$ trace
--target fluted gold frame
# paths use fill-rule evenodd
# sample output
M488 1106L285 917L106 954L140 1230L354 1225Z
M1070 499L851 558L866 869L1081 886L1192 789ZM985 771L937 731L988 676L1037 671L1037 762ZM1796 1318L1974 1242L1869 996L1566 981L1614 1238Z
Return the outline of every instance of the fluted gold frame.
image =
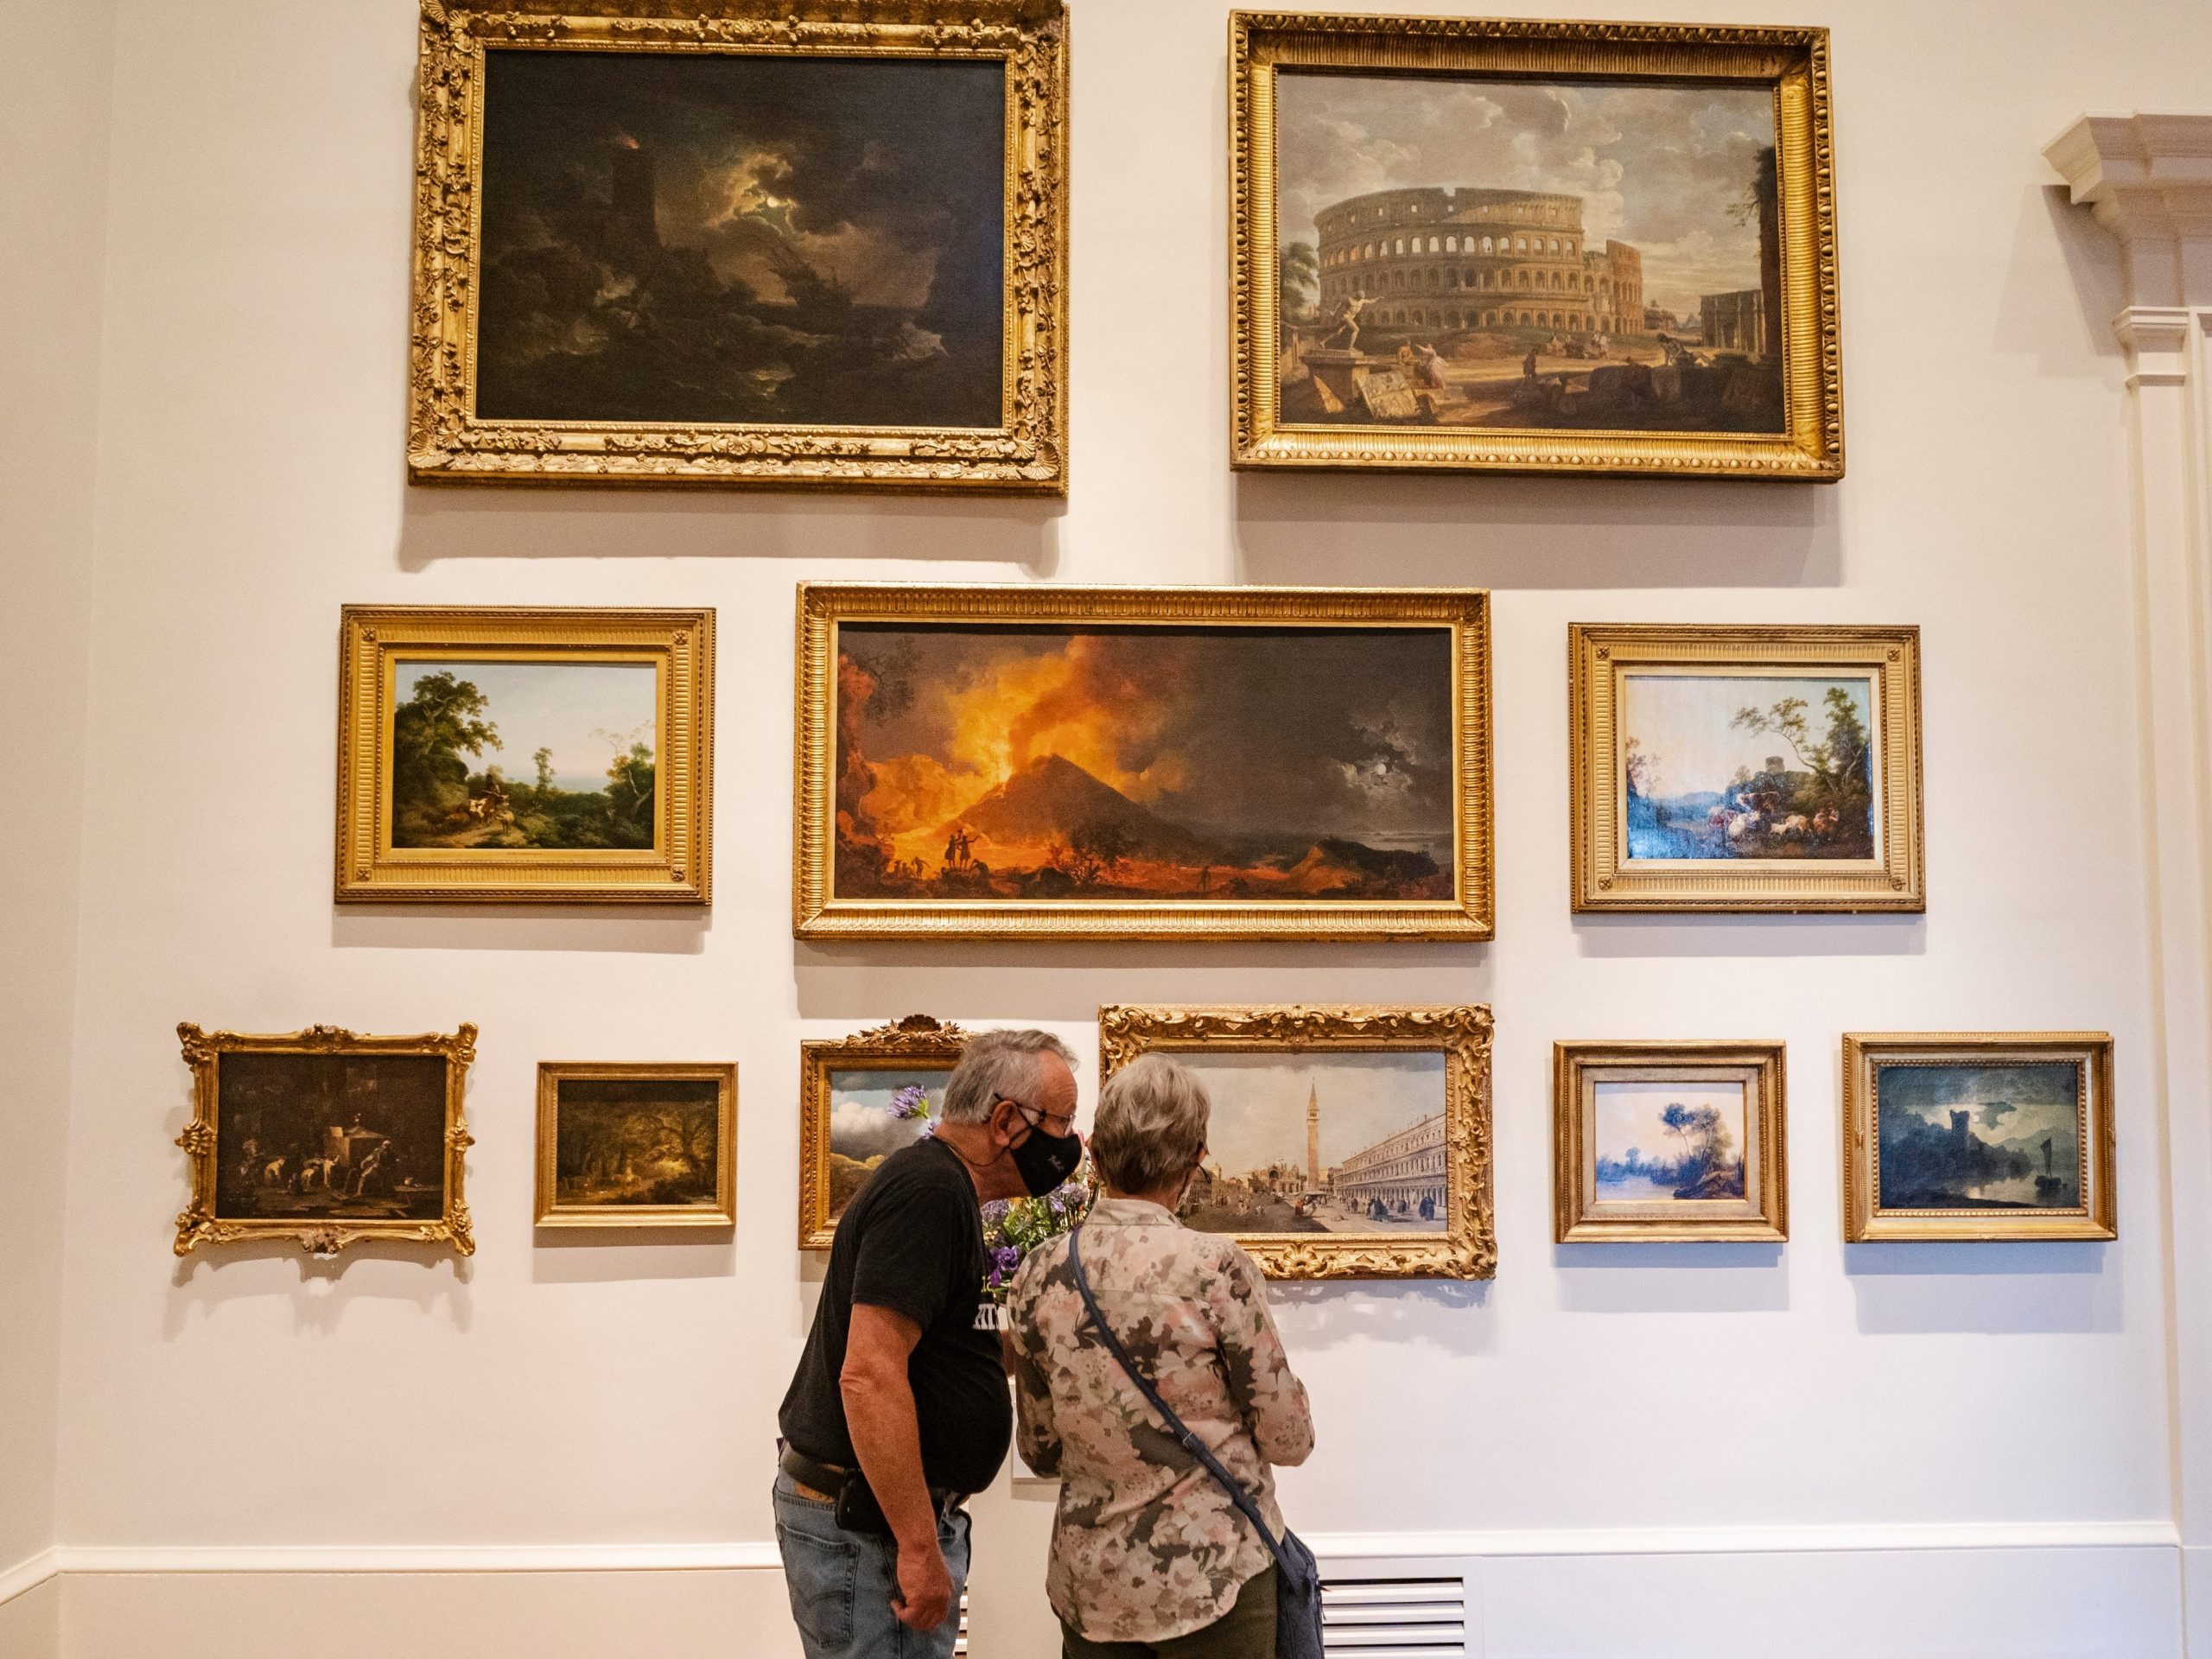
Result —
M1921 912L1927 907L1922 795L1919 636L1916 626L1718 626L1606 623L1569 625L1571 850L1573 909L1579 912ZM1704 672L1870 675L1878 766L1874 810L1881 831L1878 856L1866 861L1630 861L1625 855L1625 810L1618 686L1622 674L1669 669Z
M338 738L339 772L334 899L341 903L513 903L705 905L711 897L711 804L715 612L709 610L397 607L347 606L342 613ZM658 673L655 846L651 849L398 849L391 845L391 803L397 664L404 658L454 656L520 661L652 663Z
M755 485L1065 493L1066 472L1067 62L1063 0L422 0L408 467L414 480ZM1005 67L1003 423L996 429L477 419L474 407L485 51L488 48L1001 60Z
M194 1115L175 1142L188 1157L192 1191L188 1206L177 1217L174 1251L180 1258L203 1246L264 1238L293 1239L313 1255L332 1256L365 1240L395 1240L450 1245L458 1255L472 1255L475 1248L470 1216L464 1195L466 1149L474 1142L467 1123L463 1103L467 1070L474 1059L477 1027L464 1023L452 1035L373 1036L322 1024L282 1036L207 1031L188 1021L177 1027L183 1058L194 1074ZM432 1055L445 1061L445 1173L443 1213L437 1222L364 1219L304 1224L296 1220L226 1217L218 1213L218 1134L221 1111L219 1061L223 1053Z
M728 1228L735 1222L734 1198L738 1075L736 1064L540 1062L537 1068L535 1224L538 1228L601 1230L618 1229ZM601 1080L623 1078L710 1081L717 1084L715 1196L710 1205L590 1205L561 1201L557 1184L559 1084L567 1079Z
M835 1239L835 1222L830 1212L830 1162L832 1103L830 1077L833 1071L914 1071L940 1067L950 1074L971 1033L954 1023L917 1014L842 1039L808 1040L801 1044L798 1248L808 1250L828 1249Z
M1491 1056L1493 1020L1486 1007L1281 1006L1105 1007L1099 1011L1101 1083L1141 1054L1213 1049L1279 1052L1407 1051L1440 1052L1446 1057L1446 1147L1449 1229L1425 1234L1239 1234L1236 1239L1270 1278L1290 1280L1417 1277L1484 1279L1496 1275L1497 1251L1492 1186Z
M1554 1043L1554 1240L1560 1243L1730 1241L1779 1242L1788 1239L1785 1052L1780 1041L1576 1041ZM1594 1084L1608 1081L1742 1083L1746 1090L1746 1194L1743 1199L1600 1205L1595 1197Z
M1095 588L1052 584L900 587L801 583L798 599L794 930L798 938L1155 938L1489 939L1493 933L1489 606L1485 590L1266 588ZM1163 899L1103 903L1062 899L841 899L833 893L837 632L847 622L1066 626L1448 628L1451 632L1454 758L1455 898L1421 901Z
M2105 1032L2050 1031L2026 1033L1847 1033L1843 1038L1843 1221L1846 1243L1910 1240L1977 1241L2107 1240L2117 1238L2113 1039ZM1876 1068L1887 1065L2000 1064L2067 1061L2077 1066L2077 1126L2082 1203L2072 1210L1973 1211L1885 1208L1879 1202L1879 1145L1876 1122Z
M1827 30L1815 28L1732 27L1238 11L1230 20L1233 340L1233 463L1239 467L1643 474L1829 481L1844 471L1834 169ZM1278 368L1280 298L1275 192L1275 73L1283 67L1352 71L1723 81L1771 85L1776 100L1783 296L1785 432L1781 435L1662 433L1647 429L1564 431L1281 423Z

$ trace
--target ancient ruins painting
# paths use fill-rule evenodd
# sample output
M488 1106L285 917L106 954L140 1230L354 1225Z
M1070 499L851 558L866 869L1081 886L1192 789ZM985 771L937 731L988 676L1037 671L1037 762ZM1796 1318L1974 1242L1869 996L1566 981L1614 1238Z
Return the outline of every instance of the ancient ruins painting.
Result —
M735 1066L728 1065L545 1063L539 1066L537 1222L540 1226L613 1226L723 1225L734 1221Z
M998 428L1003 421L1005 63L998 60L498 49L485 60L481 240L475 416L485 420Z

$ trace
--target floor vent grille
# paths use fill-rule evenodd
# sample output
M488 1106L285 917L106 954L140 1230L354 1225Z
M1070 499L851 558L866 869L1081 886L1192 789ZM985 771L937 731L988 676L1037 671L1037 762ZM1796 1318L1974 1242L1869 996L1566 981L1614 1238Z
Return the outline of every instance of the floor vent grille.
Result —
M1326 1579L1323 1582L1325 1652L1349 1659L1465 1659L1470 1653L1465 1579L1453 1577Z
M967 1659L970 1652L969 1643L970 1616L969 1591L963 1586L959 1599L957 1632L953 1649L955 1659Z

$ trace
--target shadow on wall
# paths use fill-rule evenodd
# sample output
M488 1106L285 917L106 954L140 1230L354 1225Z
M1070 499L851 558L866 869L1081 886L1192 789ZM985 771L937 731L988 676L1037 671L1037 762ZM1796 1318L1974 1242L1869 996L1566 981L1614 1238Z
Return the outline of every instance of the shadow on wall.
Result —
M1789 1305L1788 1278L1779 1243L1682 1243L1554 1244L1553 1261L1560 1289L1559 1305L1564 1312L1600 1313L1707 1313L1787 1312Z
M1285 1343L1294 1360L1299 1353L1359 1339L1403 1348L1426 1347L1459 1357L1486 1357L1497 1348L1496 1320L1490 1307L1491 1281L1439 1280L1364 1280L1354 1281L1273 1282L1268 1286L1268 1300Z
M315 1258L290 1241L271 1238L243 1241L199 1251L175 1262L162 1321L163 1340L175 1341L194 1319L211 1319L226 1304L283 1298L289 1303L295 1331L330 1337L339 1331L350 1307L357 1302L407 1303L465 1335L473 1322L472 1282L474 1263L442 1247L381 1239L356 1243L335 1258Z
M1858 1301L1858 1327L1865 1334L1999 1334L2117 1332L2122 1328L2123 1288L2113 1243L2099 1241L2027 1241L2002 1243L1891 1241L1845 1246L1845 1270Z
M591 1284L734 1277L736 1255L734 1228L725 1227L709 1232L678 1228L594 1229L537 1229L532 1240L531 1280L537 1284Z
M1999 357L2033 353L2040 372L2047 376L2094 376L2117 381L2124 372L2125 355L2112 321L2127 302L2124 257L2119 240L2097 223L2090 211L2072 205L2065 185L2024 186L2018 227L1996 312L1989 349ZM2051 281L2050 251L2055 246L2063 262L2067 281Z
M1835 487L1719 481L1243 472L1234 478L1238 581L1280 584L1478 586L1504 588L1820 588L1843 584L1840 494Z
M1905 913L1808 916L1741 914L1719 918L1697 914L1615 914L1577 915L1573 923L1580 955L1596 958L1762 957L1919 956L1926 953L1926 916Z
M406 489L396 562L400 570L418 571L445 559L642 556L655 558L735 556L997 563L1019 565L1030 578L1048 579L1057 569L1063 500L1019 497L812 494L788 490L646 490L641 487L415 486Z
M332 906L331 942L337 948L573 951L701 955L711 922L711 912L704 907L496 906Z

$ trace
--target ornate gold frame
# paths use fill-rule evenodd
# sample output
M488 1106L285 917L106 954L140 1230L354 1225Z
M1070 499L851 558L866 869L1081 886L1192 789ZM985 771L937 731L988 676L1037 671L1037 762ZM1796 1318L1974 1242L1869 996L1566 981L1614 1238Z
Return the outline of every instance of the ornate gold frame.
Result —
M714 628L713 610L347 607L342 613L339 709L335 900L341 903L592 903L705 905L710 899ZM652 849L452 849L392 848L390 816L395 664L400 658L455 655L518 659L652 662L659 669L656 780L657 846Z
M1066 475L1067 64L1063 0L422 0L408 469L414 480L868 486L1065 493ZM1003 423L998 429L478 420L474 414L485 51L488 48L1001 60L1007 66Z
M1842 1039L1843 1223L1846 1243L1913 1240L1969 1241L2110 1240L2117 1237L2113 1039L2105 1032L1846 1033ZM2022 1061L2068 1060L2078 1066L2078 1130L2082 1166L2082 1205L2076 1210L1974 1211L1886 1209L1881 1205L1874 1068L1881 1064L2000 1063Z
M1643 474L1830 481L1843 475L1843 439L1827 34L1825 29L1237 11L1230 18L1233 343L1233 464L1239 467ZM1770 82L1777 99L1784 320L1784 435L1758 435L1285 424L1280 420L1274 76L1281 67Z
M1105 1007L1099 1013L1101 1083L1141 1054L1216 1048L1281 1052L1410 1050L1442 1052L1446 1057L1446 1154L1450 1210L1449 1230L1431 1234L1252 1234L1236 1236L1269 1278L1292 1280L1405 1277L1484 1279L1496 1275L1497 1249L1491 1185L1491 1012L1487 1007L1278 1006Z
M174 1142L188 1154L192 1185L191 1201L177 1218L174 1252L181 1257L202 1246L264 1238L293 1239L315 1256L332 1256L364 1240L391 1239L450 1245L463 1257L475 1253L471 1218L464 1195L466 1149L474 1142L465 1119L464 1099L467 1071L474 1058L477 1027L463 1023L453 1035L368 1036L325 1024L280 1036L204 1031L196 1024L183 1022L177 1028L183 1057L194 1074L194 1116ZM445 1117L446 1167L444 1214L438 1222L359 1220L305 1225L296 1221L223 1217L216 1212L218 1130L220 1113L219 1057L232 1053L433 1055L446 1061Z
M537 1067L536 1168L534 1225L549 1229L626 1229L724 1228L734 1225L738 1071L736 1064L541 1062ZM564 1205L557 1197L558 1087L563 1079L638 1078L714 1081L717 1085L717 1128L714 1205Z
M1788 1239L1785 1050L1781 1041L1668 1041L1639 1042L1555 1042L1554 1077L1554 1240L1559 1243L1728 1241L1779 1242ZM1661 1205L1599 1204L1595 1198L1591 1087L1608 1076L1619 1080L1743 1082L1747 1089L1746 1196L1741 1200L1674 1201Z
M1489 602L1485 590L1446 588L1113 588L1057 585L888 586L800 583L798 601L794 932L798 938L1155 938L1490 939L1494 931L1491 755ZM1455 758L1456 896L1453 899L1264 901L1161 899L1114 904L1052 899L945 900L840 899L833 893L836 633L845 622L891 620L957 625L1299 626L1442 626L1452 630Z
M1608 624L1570 624L1569 640L1573 908L1578 912L1921 912L1926 907L1922 793L1919 639L1917 627ZM1691 672L1872 673L1876 683L1879 855L1866 861L1766 860L1628 861L1617 692L1621 673L1672 668Z
M835 1223L830 1214L830 1074L833 1070L922 1070L941 1064L949 1073L972 1033L956 1024L916 1014L843 1039L807 1040L801 1044L798 1248L804 1250L828 1249L835 1239Z

